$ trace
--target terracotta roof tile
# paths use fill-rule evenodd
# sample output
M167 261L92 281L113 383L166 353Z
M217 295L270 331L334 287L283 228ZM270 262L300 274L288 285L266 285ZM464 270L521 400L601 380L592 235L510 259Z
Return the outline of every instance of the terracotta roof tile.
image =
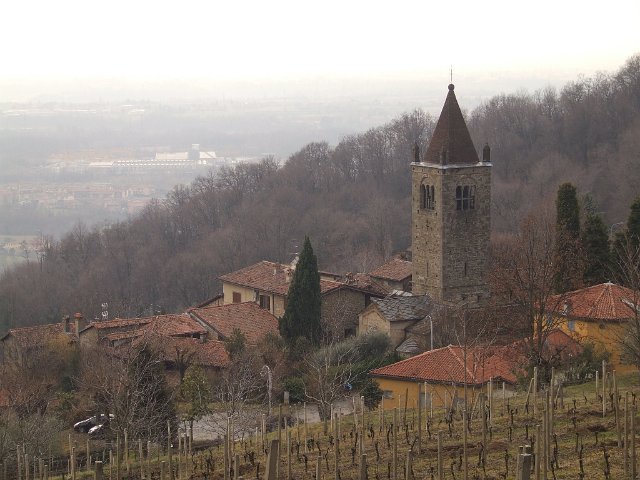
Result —
M189 312L218 332L227 339L237 327L244 335L248 344L256 345L268 332L279 335L278 322L277 318L266 310L261 308L253 302L244 302L246 303L230 304L219 306L213 306L191 309Z
M424 162L428 163L445 165L450 164L475 164L479 163L478 155L474 146L465 121L454 93L453 85L449 85L449 90L443 108L424 158ZM446 151L446 155L442 158L441 152Z
M632 290L612 283L604 283L564 294L551 297L548 302L549 310L556 313L565 314L570 317L599 320L624 320L634 317L634 312L631 305L639 303Z
M220 280L227 282L284 296L288 295L289 283L293 275L293 269L288 265L267 261L262 261L255 264L221 276ZM329 280L321 280L320 283L322 294L341 287L341 283Z
M370 371L371 376L401 378L414 381L420 381L464 384L465 376L464 350L461 346L449 346L426 352L408 359ZM507 347L469 347L467 351L466 378L468 385L481 385L487 383L491 377L497 380L503 380L508 383L515 384L517 380L516 376L513 372L513 360Z
M412 262L398 258L392 258L392 259L370 272L369 275L373 277L400 282L412 276Z
M174 336L191 336L195 335L206 334L207 330L189 315L185 313L184 314L166 315L160 315L155 317L141 329L144 332L152 332L158 335L176 337Z
M138 346L144 342L147 342L159 353L163 360L170 361L175 359L178 351L185 353L193 353L193 358L192 363L201 366L223 368L229 366L230 360L223 341L207 341L203 342L198 339L185 337L171 337L157 336L152 333L135 340L134 345Z
M114 329L128 327L140 327L150 322L153 317L146 317L142 318L130 318L126 319L118 318L110 320L92 322L86 328L95 328L99 330Z

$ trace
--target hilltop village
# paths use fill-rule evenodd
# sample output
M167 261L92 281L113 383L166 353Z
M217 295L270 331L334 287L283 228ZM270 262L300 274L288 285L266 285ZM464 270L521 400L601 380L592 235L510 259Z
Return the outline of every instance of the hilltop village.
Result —
M449 85L444 105L425 152L416 143L405 167L411 171L411 245L366 272L338 273L319 270L312 246L321 239L306 239L304 247L285 264L266 259L219 276L223 291L181 312L126 318L87 319L82 312L71 313L56 323L11 329L0 339L0 409L25 416L42 415L56 409L70 424L90 414L111 414L113 432L144 433L145 438L160 434L168 419L176 421L175 400L185 405L180 415L194 422L220 408L232 417L251 404L271 405L299 402L317 404L320 418L331 418L334 405L362 395L368 406L390 409L402 404L452 407L464 401L462 391L481 392L490 384L509 393L528 388L521 383L535 368L542 382L549 382L553 372L571 382L587 379L605 362L609 371L628 372L636 370L639 349L626 332L638 323L638 283L617 284L594 273L589 283L573 274L577 264L570 222L559 226L555 243L547 241L555 227L540 223L526 225L516 243L491 239L491 190L492 162L490 145L474 145L456 97L454 85ZM617 237L618 257L633 272L635 238L631 216L626 234ZM559 192L558 219L564 214L562 198L575 198L575 188L567 184ZM125 384L135 389L135 401L123 403L119 389Z

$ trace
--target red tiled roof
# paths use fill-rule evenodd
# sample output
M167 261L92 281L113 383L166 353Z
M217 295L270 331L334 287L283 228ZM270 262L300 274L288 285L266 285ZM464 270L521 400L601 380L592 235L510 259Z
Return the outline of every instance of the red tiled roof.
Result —
M449 85L449 90L443 108L424 158L423 162L434 164L475 164L479 163L478 155L474 146L465 121L454 93L453 85ZM442 160L441 153L444 149L446 156Z
M625 287L610 283L605 283L563 294L553 296L548 300L549 311L565 315L569 317L599 320L625 320L634 317L633 304L638 304L639 299L635 297L633 291Z
M137 346L146 341L158 352L163 360L167 361L171 361L175 359L179 350L182 353L193 353L192 363L201 366L223 368L229 366L230 360L223 341L207 341L203 342L196 338L180 337L159 337L152 334L149 336L144 336L135 340L134 345Z
M412 262L398 258L393 258L369 273L370 276L387 280L398 281L398 282L404 280L412 275Z
M446 347L426 352L408 359L370 371L371 376L400 378L415 381L419 381L464 384L465 378L465 372L464 351L463 347L450 345ZM467 352L466 373L467 385L481 385L487 383L490 378L499 379L515 385L517 379L513 371L513 362L508 347L468 347Z
M268 333L279 335L278 322L277 318L268 311L259 307L255 302L246 302L242 303L191 309L189 312L218 332L227 339L232 334L234 329L239 329L244 335L247 343L255 345Z
M176 336L191 336L195 335L206 334L207 330L189 315L185 313L184 314L166 315L160 315L153 318L149 323L142 327L142 332L152 332L159 335L175 337Z
M268 261L262 261L255 264L227 274L223 275L219 277L221 281L231 283L250 288L268 292L283 296L288 295L289 284L294 272L290 266ZM341 287L342 283L329 280L320 280L321 293L323 294Z
M130 327L140 327L149 323L154 317L146 317L142 318L133 318L125 319L117 318L112 320L98 321L90 323L86 328L95 328L99 330L108 329L112 329Z

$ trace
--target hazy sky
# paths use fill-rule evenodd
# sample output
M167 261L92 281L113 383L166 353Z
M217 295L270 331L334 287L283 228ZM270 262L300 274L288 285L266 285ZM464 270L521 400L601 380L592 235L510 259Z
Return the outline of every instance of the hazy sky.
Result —
M592 74L596 70L616 70L630 55L640 51L640 0L584 1L563 0L513 1L373 1L331 0L315 1L293 0L254 1L222 0L151 0L22 0L4 2L0 27L0 80L5 86L15 79L43 82L55 79L99 76L137 78L289 79L310 76L368 76L376 78L425 74L446 77L449 67L453 63L454 79L489 71L534 72L552 75L561 72Z

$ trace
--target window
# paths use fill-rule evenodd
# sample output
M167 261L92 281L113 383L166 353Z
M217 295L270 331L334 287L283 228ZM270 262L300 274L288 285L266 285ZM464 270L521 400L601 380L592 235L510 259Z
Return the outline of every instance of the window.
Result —
M456 210L466 210L475 209L475 186L464 185L466 186L456 186Z
M420 208L422 209L435 210L435 187L432 185L427 185L423 184L420 188Z
M270 296L268 295L260 295L259 298L259 302L260 308L267 310L270 310Z
M383 393L383 397L386 399L392 399L393 397L393 391L389 390L384 390Z
M467 262L464 262L464 276L466 277L468 274L468 266Z
M568 329L573 332L574 330L575 332L575 321L573 320L568 320Z
M232 294L232 299L233 303L241 303L241 293L239 292L235 292L235 290Z

